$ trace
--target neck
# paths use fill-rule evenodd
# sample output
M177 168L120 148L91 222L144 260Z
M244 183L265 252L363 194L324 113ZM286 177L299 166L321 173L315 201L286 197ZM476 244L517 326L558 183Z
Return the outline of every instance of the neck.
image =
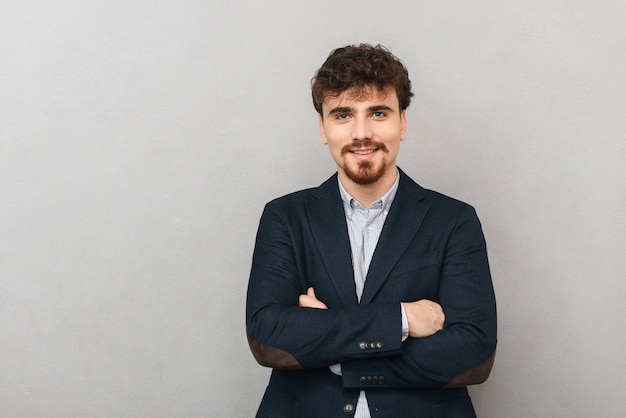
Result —
M396 179L397 174L397 170L394 166L392 169L387 170L385 174L379 180L374 183L365 185L358 184L349 179L341 170L338 172L340 181L346 190L354 199L358 201L361 206L367 209L375 202L381 198L393 185Z

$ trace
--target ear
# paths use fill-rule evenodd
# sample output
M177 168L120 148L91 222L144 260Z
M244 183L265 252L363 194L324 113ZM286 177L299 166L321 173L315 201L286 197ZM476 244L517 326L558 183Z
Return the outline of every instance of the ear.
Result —
M319 122L318 120L319 126L320 134L323 144L328 144L328 141L325 134L324 123L324 121L322 116L320 113L319 118Z
M406 130L407 126L406 117L406 110L403 110L400 116L401 121L401 125L400 140L403 142L406 136Z

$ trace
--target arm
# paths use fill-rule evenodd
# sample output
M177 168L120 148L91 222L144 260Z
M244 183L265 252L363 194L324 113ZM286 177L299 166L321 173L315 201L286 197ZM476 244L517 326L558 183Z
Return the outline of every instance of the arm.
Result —
M344 387L351 389L447 387L463 386L480 383L488 377L494 359L496 339L496 322L495 299L489 271L485 244L480 224L473 210L468 207L459 218L446 243L442 266L439 275L439 302L445 312L445 326L443 330L424 338L408 338L404 344L401 355L342 363L343 381ZM374 387L361 383L364 376L384 376L383 383Z
M438 303L425 299L419 301L402 303L402 306L406 313L408 330L409 337L418 338L429 336L443 329L445 316L441 307ZM328 309L326 305L315 296L314 288L309 287L306 294L299 295L299 307L322 309Z
M444 315L440 305L429 300L421 300L416 302L402 303L402 342L409 336L416 338L432 335L443 328L445 314ZM305 294L299 295L299 307L322 309L328 309L326 305L316 297L314 290L311 286ZM331 371L340 376L342 375L340 363L330 366Z
M401 350L401 312L399 303L393 302L371 305L356 305L339 308L329 305L330 309L312 309L298 306L299 296L305 292L310 283L305 276L303 246L308 252L314 244L310 242L301 243L302 237L294 237L294 232L300 225L289 225L277 204L268 204L261 219L255 247L248 289L246 318L248 338L253 355L260 364L271 367L285 369L296 369L327 366L350 360L400 354ZM360 341L383 342L382 346L362 348Z

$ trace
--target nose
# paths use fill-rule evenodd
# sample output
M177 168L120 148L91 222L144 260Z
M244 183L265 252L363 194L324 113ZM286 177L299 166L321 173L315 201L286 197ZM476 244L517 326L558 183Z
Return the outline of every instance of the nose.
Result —
M353 140L366 140L372 138L372 132L370 122L367 117L355 117L352 127L352 132L351 132Z

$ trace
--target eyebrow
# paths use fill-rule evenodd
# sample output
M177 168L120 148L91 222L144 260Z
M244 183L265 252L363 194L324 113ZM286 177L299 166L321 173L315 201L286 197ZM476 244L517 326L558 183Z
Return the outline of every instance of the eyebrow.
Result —
M337 107L332 109L327 113L330 115L334 115L344 113L349 113L354 111L354 109L350 107Z
M384 105L375 105L377 106L372 106L367 109L371 112L381 111L394 112L394 108L393 110L391 107Z
M333 115L345 113L350 113L355 111L355 109L351 107L346 106L344 107L338 107L331 109L328 113L329 115ZM374 105L376 106L371 106L366 109L370 112L385 111L389 112L393 112L394 111L391 107L384 105Z

